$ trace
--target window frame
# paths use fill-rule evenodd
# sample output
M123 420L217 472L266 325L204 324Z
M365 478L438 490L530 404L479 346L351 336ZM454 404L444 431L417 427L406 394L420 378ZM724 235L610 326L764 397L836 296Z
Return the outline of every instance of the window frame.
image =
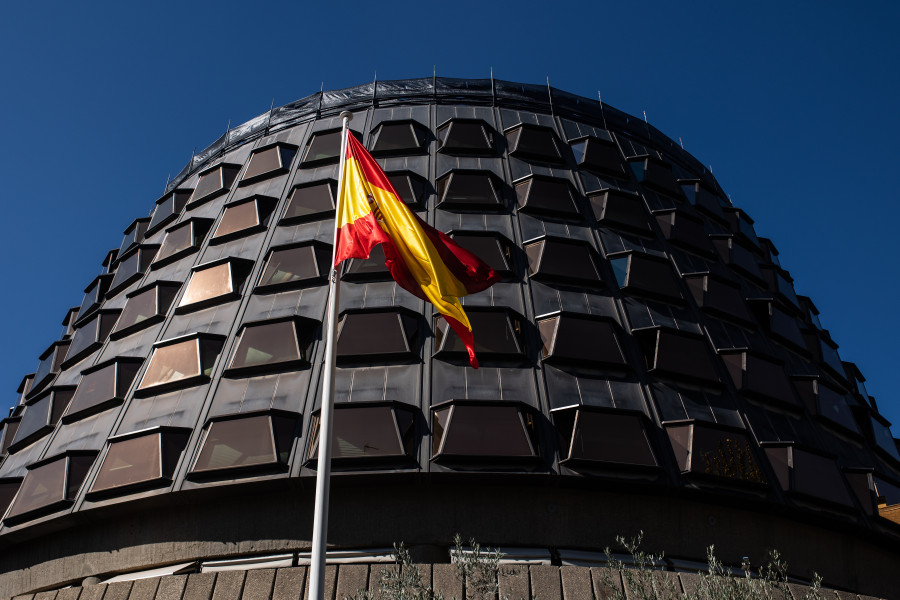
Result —
M289 193L281 216L278 222L279 226L293 225L303 223L325 220L333 218L336 210L337 192L337 180L333 178L324 178L293 185ZM288 216L287 214L293 202L294 194L299 190L316 187L322 185L326 185L330 191L331 208L323 211L314 212L304 215L300 215Z
M198 173L198 179L190 197L186 204L185 209L189 211L215 198L229 193L237 178L242 169L242 165L232 163L222 162L204 169ZM210 191L206 191L201 189L203 179L208 176L219 170L219 187ZM198 191L204 191L203 196L197 196Z
M263 145L253 150L248 158L244 172L237 186L246 186L267 179L285 174L289 172L294 159L298 153L299 147L295 145L280 141L276 141L268 144ZM248 175L254 156L271 150L275 148L279 166L274 169L252 175ZM286 165L284 151L291 153Z
M159 249L150 266L151 269L157 269L161 267L175 262L199 250L202 245L204 240L211 230L215 219L192 217L176 223L165 229L165 234L160 244ZM159 257L158 255L165 245L166 238L173 230L189 227L191 240L199 240L164 257Z
M384 120L375 125L370 131L369 138L370 153L375 157L403 156L425 154L428 152L428 147L430 143L430 131L427 126L414 119L398 119L396 120ZM380 137L385 126L399 126L404 124L409 126L413 137L422 144L413 148L393 149L384 149L380 150L376 149Z
M67 424L78 421L124 403L130 389L140 373L140 367L144 364L144 359L139 357L118 356L91 366L81 371L81 378L60 420L63 424ZM113 384L113 397L95 403L78 410L72 410L78 391L86 377L114 365ZM119 379L123 374L122 365L129 365L134 368L131 378L127 383Z
M264 261L252 293L266 294L284 291L301 289L326 284L331 268L332 245L316 240L309 240L274 246L267 249ZM296 250L300 248L309 248L315 260L318 276L277 283L265 284L261 282L266 274L273 255L277 252Z
M174 303L182 286L182 282L158 280L141 287L126 294L126 302L117 321L109 335L109 339L116 340L124 338L136 332L165 321L166 316ZM119 329L119 322L126 313L128 306L128 301L135 297L151 291L155 289L155 314L143 320ZM172 290L172 297L167 306L162 308L160 302L160 293L163 288Z
M446 120L435 128L435 138L437 141L437 152L453 156L497 156L496 130L485 120L476 118L465 118L453 117ZM488 148L482 149L470 149L457 147L447 150L445 143L441 141L441 131L445 128L449 130L448 135L452 130L454 124L461 124L480 125Z
M231 378L252 377L257 375L299 370L310 367L312 363L316 340L316 333L321 325L319 321L297 315L285 317L245 322L239 328L235 336L226 367L223 372L223 377ZM297 352L297 358L285 361L237 367L233 366L235 360L246 330L285 322L293 323L294 341L294 347ZM302 337L308 336L308 340L304 345Z
M207 383L211 380L226 340L226 336L206 333L192 333L186 335L159 341L154 344L147 360L147 366L139 373L140 377L132 395L138 398L143 398L162 394ZM158 351L163 348L189 342L192 341L196 344L196 355L198 367L198 372L175 380L144 386L143 383ZM219 345L214 358L209 363L210 375L204 374L204 342L210 346Z
M209 307L234 301L241 298L254 264L252 260L236 257L224 257L219 259L211 261L192 267L190 275L187 279L175 309L175 314L185 314L205 309ZM192 281L196 273L216 268L224 264L228 265L230 285L230 290L226 293L184 304Z
M435 208L457 212L496 213L508 211L508 205L505 182L491 170L454 168L447 171L435 179L436 199ZM451 189L453 179L456 175L471 176L482 176L487 179L492 191L495 202L467 203L445 199ZM442 188L442 181L447 181Z
M272 215L278 202L277 198L256 194L251 196L229 202L223 206L222 212L217 221L209 240L209 246L222 244L266 231L270 223ZM240 229L221 234L217 232L224 222L229 210L251 203L255 205L256 224Z

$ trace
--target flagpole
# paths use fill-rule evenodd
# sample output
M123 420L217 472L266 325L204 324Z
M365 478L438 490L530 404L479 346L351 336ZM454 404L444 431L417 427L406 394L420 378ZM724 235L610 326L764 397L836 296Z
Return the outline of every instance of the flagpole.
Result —
M329 290L326 321L326 339L323 389L320 413L316 486L309 594L309 598L315 600L324 600L324 574L327 542L328 514L332 445L332 424L334 397L335 362L336 354L335 335L340 284L338 270L334 265L338 243L338 215L336 210L332 260L329 278ZM338 201L335 206L340 207L349 122L353 116L350 111L343 111L340 115L342 122L342 137L338 179Z

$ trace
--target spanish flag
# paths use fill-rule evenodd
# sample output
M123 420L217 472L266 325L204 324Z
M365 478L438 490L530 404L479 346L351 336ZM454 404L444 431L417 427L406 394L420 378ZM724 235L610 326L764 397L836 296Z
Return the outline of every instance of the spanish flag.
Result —
M382 244L386 259L385 263L397 283L411 293L433 304L465 344L472 367L478 368L471 325L458 298L484 290L501 279L494 271L476 256L458 245L448 236L425 223L403 202L378 164L349 130L336 216L337 246L335 253L335 267L348 258L366 259L375 245Z

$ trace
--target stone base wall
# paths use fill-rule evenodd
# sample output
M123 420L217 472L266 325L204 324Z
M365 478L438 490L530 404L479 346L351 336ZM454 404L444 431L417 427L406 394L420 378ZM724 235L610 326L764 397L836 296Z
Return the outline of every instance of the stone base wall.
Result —
M86 585L17 596L12 600L309 600L308 566L299 567L175 575L106 584ZM631 600L638 600L618 573L602 567L588 567L537 565L502 565L499 577L500 597L516 600L603 600L612 597L614 590L608 585L610 581ZM378 591L382 569L393 567L380 564L343 564L327 566L325 576L325 600L343 600L351 598L361 590ZM429 584L447 600L468 598L465 584L457 575L455 564L424 564L418 565L423 583ZM820 593L823 600L878 600L874 597L824 589ZM689 573L673 573L681 590L689 592L696 589L700 576ZM802 600L810 588L791 583L789 600Z

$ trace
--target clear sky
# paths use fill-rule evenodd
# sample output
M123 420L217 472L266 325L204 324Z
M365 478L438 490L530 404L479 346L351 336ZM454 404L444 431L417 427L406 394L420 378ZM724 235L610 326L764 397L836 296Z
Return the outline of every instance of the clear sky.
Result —
M98 274L105 252L120 245L124 227L150 211L168 179L187 163L193 149L205 147L232 125L318 90L356 85L373 80L428 76L489 77L532 83L550 82L554 87L593 98L601 91L604 102L648 120L711 168L731 199L755 220L758 234L773 239L799 293L812 297L844 360L857 362L882 412L900 428L900 404L895 393L900 325L898 314L897 170L900 163L900 48L894 31L900 22L900 4L891 1L629 2L237 2L7 2L0 11L0 109L3 137L0 146L0 237L6 249L0 262L2 336L0 343L0 406L4 394L11 405L20 379L37 367L39 354L58 338L66 308L81 304L83 288Z

